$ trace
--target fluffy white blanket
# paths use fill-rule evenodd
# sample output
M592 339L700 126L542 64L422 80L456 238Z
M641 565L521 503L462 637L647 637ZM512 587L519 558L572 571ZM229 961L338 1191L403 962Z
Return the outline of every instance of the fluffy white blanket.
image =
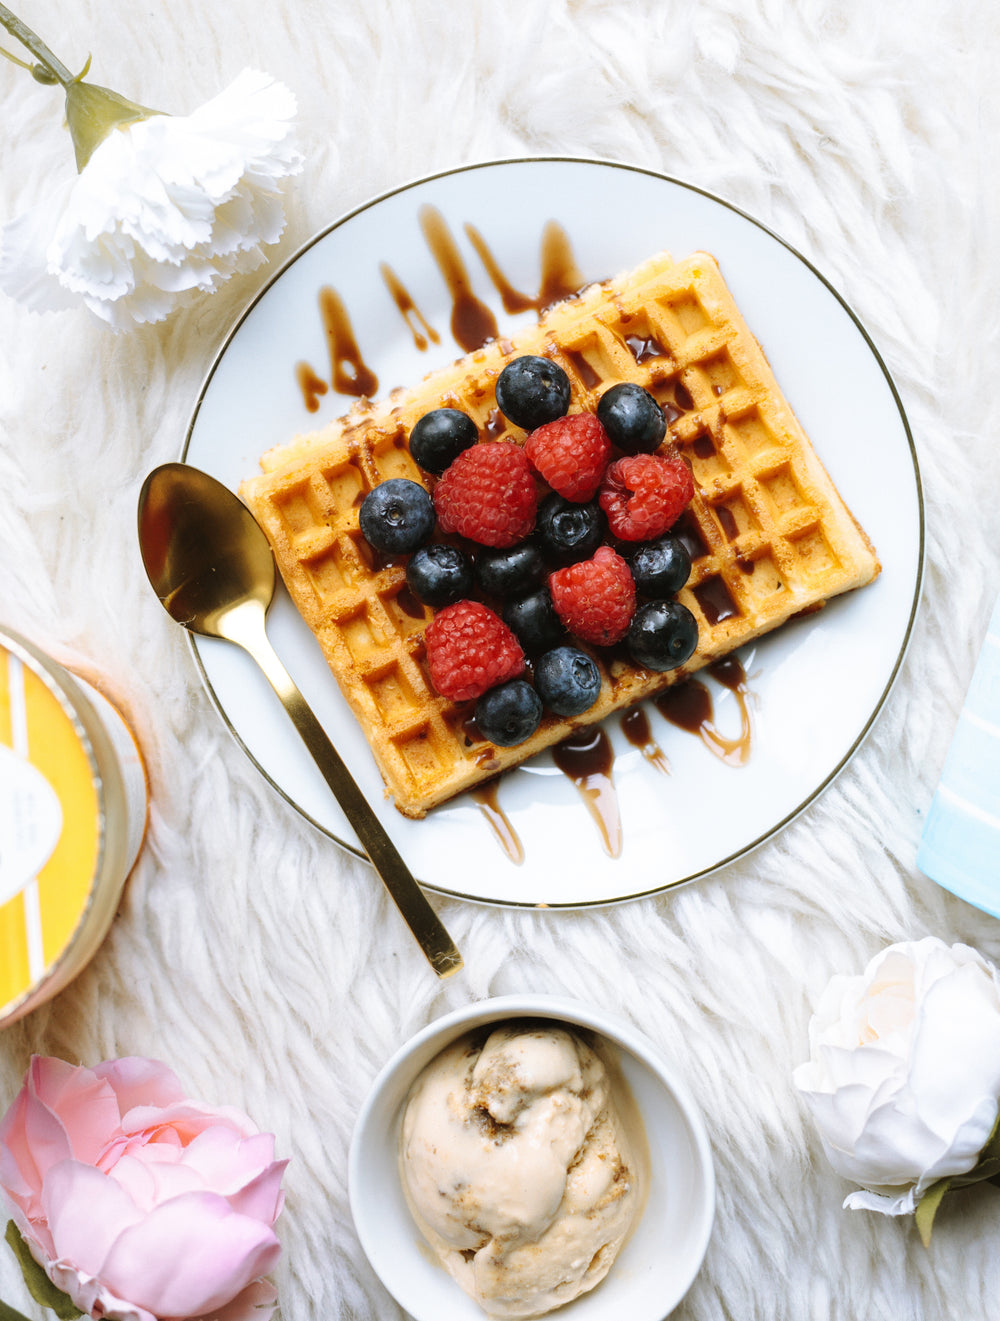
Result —
M0 1107L11 1100L33 1051L88 1063L132 1053L170 1062L195 1096L243 1106L290 1157L277 1284L286 1321L401 1316L363 1258L347 1207L346 1158L353 1121L375 1073L402 1040L451 1006L523 988L581 996L628 1015L677 1063L704 1109L718 1168L718 1217L704 1269L676 1315L690 1321L1000 1316L1000 1201L988 1185L944 1210L927 1251L910 1223L840 1209L847 1185L829 1170L790 1076L807 1051L806 1021L831 973L859 970L884 943L933 933L1000 959L998 922L940 890L914 868L920 833L1000 579L997 345L999 296L996 69L1000 32L994 0L697 0L338 1L276 0L229 5L20 0L21 15L74 69L94 52L93 78L154 107L183 112L206 100L248 64L271 72L297 92L305 170L288 191L288 227L269 268L242 278L165 324L116 337L81 310L42 317L0 300L1 620L51 648L88 658L115 676L134 713L153 782L150 834L110 937L92 966L58 998L0 1036ZM861 316L895 377L920 454L927 514L927 568L921 612L899 681L858 756L817 802L756 854L682 890L600 911L504 911L451 900L437 905L467 958L464 975L436 984L363 863L339 850L272 792L227 733L203 691L185 639L160 610L144 578L135 541L136 492L148 469L177 456L201 378L227 330L275 264L337 215L400 182L460 163L525 153L612 157L687 179L756 215L818 265ZM58 94L0 61L0 220L20 214L72 166ZM1 1251L0 1296L34 1314L10 1254Z

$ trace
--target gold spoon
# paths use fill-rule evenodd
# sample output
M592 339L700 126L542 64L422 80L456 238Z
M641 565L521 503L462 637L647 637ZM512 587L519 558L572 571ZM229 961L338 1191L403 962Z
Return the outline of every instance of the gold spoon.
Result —
M264 619L275 589L275 566L267 538L245 505L229 489L204 472L184 463L167 463L150 473L143 484L138 505L138 536L144 565L153 589L172 618L192 633L228 640L243 648L262 669L356 832L365 851L438 976L448 977L463 967L462 957L342 760L268 641Z

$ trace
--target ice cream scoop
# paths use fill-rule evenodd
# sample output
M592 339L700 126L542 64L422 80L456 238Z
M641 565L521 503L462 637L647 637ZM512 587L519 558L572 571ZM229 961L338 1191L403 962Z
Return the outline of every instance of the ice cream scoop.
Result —
M596 1286L608 1272L640 1212L644 1193L638 1155L643 1143L630 1140L607 1065L583 1037L540 1019L464 1036L432 1060L414 1082L405 1105L400 1138L400 1173L412 1217L446 1269L490 1316L536 1317L559 1307Z

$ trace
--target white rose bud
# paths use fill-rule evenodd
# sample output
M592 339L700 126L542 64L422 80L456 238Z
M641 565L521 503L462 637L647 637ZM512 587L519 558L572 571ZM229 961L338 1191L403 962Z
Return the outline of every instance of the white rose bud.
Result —
M865 1189L846 1198L845 1207L899 1215L912 1214L930 1186L940 1180L967 1173L975 1167L997 1121L1000 1092L1000 979L995 968L969 947L932 938L890 946L872 959L862 976L834 976L825 991L810 1024L810 1061L796 1068L793 1079L809 1105L831 1165L839 1173Z

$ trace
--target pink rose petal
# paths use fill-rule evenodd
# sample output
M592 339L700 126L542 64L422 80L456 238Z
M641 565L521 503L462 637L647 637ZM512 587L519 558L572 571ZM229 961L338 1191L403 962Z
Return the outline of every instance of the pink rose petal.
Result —
M212 1312L212 1321L269 1321L277 1301L277 1292L269 1281L260 1279L253 1282L228 1304Z
M228 1128L217 1126L206 1130L193 1139L183 1152L183 1161L199 1171L206 1185L225 1195L238 1190L268 1167L274 1161L274 1140L271 1134L258 1134L250 1138L243 1138Z
M113 1091L89 1069L75 1067L57 1059L34 1057L26 1081L29 1096L37 1102L29 1105L26 1115L27 1134L37 1166L43 1175L46 1159L50 1165L71 1155L81 1160L93 1162L110 1134L119 1127L120 1113ZM52 1144L47 1152L42 1150L40 1143ZM58 1121L58 1130L51 1125L51 1117Z
M72 1161L66 1161L50 1169L42 1194L43 1212L48 1220L57 1257L72 1262L76 1268L91 1275L100 1275L106 1257L117 1239L123 1232L143 1219L143 1213L119 1184L91 1166Z
M119 1236L103 1265L102 1277L113 1292L136 1301L160 1317L194 1317L223 1305L255 1279L271 1270L280 1255L280 1246L270 1227L232 1212L225 1200L212 1193L185 1194L153 1210L146 1218Z
M180 1081L172 1070L161 1062L140 1057L126 1057L96 1066L93 1071L97 1076L106 1079L117 1097L120 1112L123 1116L137 1105L164 1107L184 1099L184 1093Z
M183 1143L187 1143L205 1129L215 1124L228 1125L243 1136L253 1136L259 1131L250 1119L240 1111L232 1107L221 1107L215 1108L189 1101L183 1101L162 1107L138 1106L123 1114L121 1127L127 1133L136 1133L149 1129L158 1131L169 1127Z
M280 1186L287 1160L274 1163L258 1177L239 1191L229 1195L228 1200L233 1210L271 1225L280 1213L284 1204L284 1196Z

